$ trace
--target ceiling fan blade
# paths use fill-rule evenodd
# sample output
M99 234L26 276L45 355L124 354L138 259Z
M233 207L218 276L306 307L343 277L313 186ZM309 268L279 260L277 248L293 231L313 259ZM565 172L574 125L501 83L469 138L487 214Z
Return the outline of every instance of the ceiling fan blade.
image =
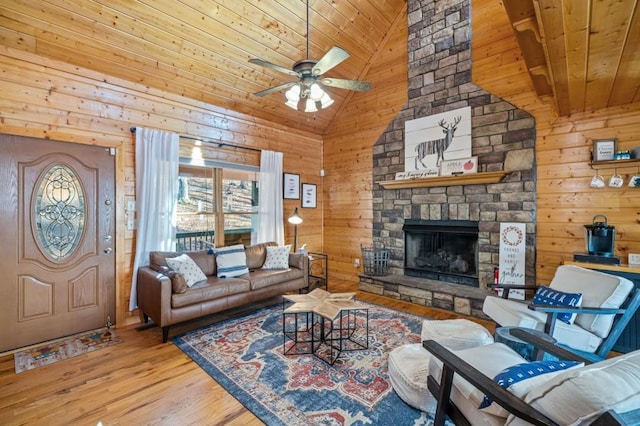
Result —
M362 81L341 79L331 78L324 78L319 80L323 85L344 89L352 90L362 92L366 92L372 87L372 83Z
M299 74L292 70L260 59L254 58L253 59L249 59L249 62L258 65L266 67L271 68L280 72L299 77Z
M328 71L336 66L348 58L351 55L343 49L337 46L333 46L315 65L312 70L313 76L318 76Z
M274 93L284 90L297 84L299 84L296 82L289 82L261 91L253 94L256 96L261 97Z

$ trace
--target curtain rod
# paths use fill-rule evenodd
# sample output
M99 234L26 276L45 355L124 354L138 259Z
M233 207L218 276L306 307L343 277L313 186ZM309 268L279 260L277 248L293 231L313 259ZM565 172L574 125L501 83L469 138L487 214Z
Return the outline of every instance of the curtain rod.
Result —
M192 140L205 142L211 144L217 145L219 147L228 147L247 150L256 152L260 152L263 150L254 148L241 146L227 143L214 141L202 138L193 137L191 136L179 135L179 138ZM136 127L131 127L130 130L131 134L136 132Z

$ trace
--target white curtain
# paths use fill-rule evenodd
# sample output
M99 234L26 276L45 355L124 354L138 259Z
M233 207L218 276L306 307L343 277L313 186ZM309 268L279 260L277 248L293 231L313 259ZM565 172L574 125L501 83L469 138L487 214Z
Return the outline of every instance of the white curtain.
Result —
M257 243L272 241L276 241L280 246L284 244L283 199L283 172L282 167L283 157L283 153L263 150L261 153L259 185L259 208L257 238Z
M179 135L154 129L136 128L136 199L137 225L136 244L130 302L129 306L130 310L137 308L137 271L140 266L145 266L149 264L149 255L151 251L174 251L175 237L175 226L176 222L175 211L178 189L179 143Z

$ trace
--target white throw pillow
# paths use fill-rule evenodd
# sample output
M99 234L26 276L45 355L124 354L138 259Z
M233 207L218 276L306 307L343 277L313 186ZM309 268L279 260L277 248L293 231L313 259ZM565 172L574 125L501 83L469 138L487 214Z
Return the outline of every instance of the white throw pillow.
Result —
M249 272L246 261L245 247L241 244L213 249L216 257L217 271L217 276L221 278L230 278L245 274Z
M266 259L261 269L289 269L289 256L291 245L287 245L285 246L270 246L266 247Z
M178 273L183 275L188 287L192 286L197 282L208 279L207 278L203 271L198 266L187 254L183 254L174 258L167 258L166 262L169 267Z

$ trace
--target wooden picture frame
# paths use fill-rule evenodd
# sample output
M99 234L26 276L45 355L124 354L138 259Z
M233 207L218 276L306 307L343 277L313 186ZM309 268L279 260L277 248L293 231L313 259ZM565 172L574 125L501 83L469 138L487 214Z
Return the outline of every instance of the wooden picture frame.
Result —
M317 208L317 185L308 183L302 183L302 203L301 208Z
M300 177L298 174L288 173L283 173L283 199L300 199Z
M599 139L593 140L593 162L606 161L610 161L615 159L615 155L617 151L617 139L613 138L609 139Z

